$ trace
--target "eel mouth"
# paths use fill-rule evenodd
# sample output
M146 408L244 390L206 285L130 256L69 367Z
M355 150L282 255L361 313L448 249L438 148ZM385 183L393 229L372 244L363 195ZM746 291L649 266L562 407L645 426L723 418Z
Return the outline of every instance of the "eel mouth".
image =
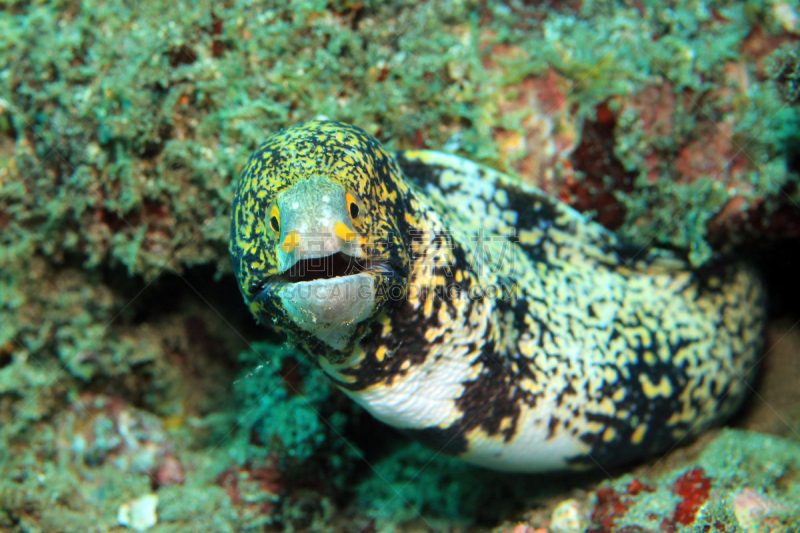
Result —
M395 271L385 263L350 256L340 251L326 256L300 259L284 272L273 276L268 280L262 292L262 297L275 298L285 313L285 317L293 322L296 326L337 350L344 350L356 329L356 325L370 317L375 311L378 293L379 278L391 274Z
M278 280L285 283L305 283L357 275L369 270L372 265L370 261L348 255L342 252L336 252L328 256L300 259L284 272L277 276Z

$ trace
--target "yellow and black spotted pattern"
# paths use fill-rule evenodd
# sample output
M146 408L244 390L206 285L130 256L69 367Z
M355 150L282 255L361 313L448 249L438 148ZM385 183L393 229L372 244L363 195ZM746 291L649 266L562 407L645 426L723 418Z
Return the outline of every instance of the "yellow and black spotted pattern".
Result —
M286 331L346 393L382 420L436 448L477 464L504 470L533 471L624 463L667 449L685 436L696 434L735 411L746 394L762 344L765 313L763 287L749 267L732 262L693 270L682 255L664 249L635 247L543 193L512 178L451 155L427 151L386 152L375 139L356 127L334 122L308 122L276 133L253 154L237 186L231 230L231 253L240 289L256 318ZM267 234L268 210L276 196L306 176L321 174L361 194L369 219L361 227L364 254L388 266L375 275L378 303L344 350L331 349L293 325L276 299L263 296L265 283L277 272L276 241Z

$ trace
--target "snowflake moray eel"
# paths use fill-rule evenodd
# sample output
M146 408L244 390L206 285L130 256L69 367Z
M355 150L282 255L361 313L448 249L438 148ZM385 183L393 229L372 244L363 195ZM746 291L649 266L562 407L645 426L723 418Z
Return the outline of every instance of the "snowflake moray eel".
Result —
M530 472L622 464L659 452L729 416L744 399L763 341L765 298L761 282L749 267L733 261L693 270L682 254L664 249L633 246L564 204L518 180L455 156L431 151L387 152L375 138L355 126L329 121L311 121L276 132L252 155L236 187L230 234L230 253L241 292L256 320L284 331L343 391L380 420L441 451L479 465L500 470Z

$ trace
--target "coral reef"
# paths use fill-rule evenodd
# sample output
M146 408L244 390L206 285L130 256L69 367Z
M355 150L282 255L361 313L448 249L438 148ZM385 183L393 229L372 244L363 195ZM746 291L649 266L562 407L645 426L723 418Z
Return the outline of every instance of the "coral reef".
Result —
M740 430L723 430L711 438L706 438L693 448L703 448L689 465L672 466L657 473L658 463L642 467L631 473L602 484L597 490L586 493L578 500L567 500L571 513L565 514L558 505L548 518L544 513L518 526L555 532L618 533L641 533L690 531L723 533L746 532L792 532L800 528L800 516L796 511L800 505L800 447L797 442ZM588 526L582 522L588 518Z
M598 476L559 479L501 476L450 462L409 444L359 411L273 333L255 326L240 302L227 255L229 209L235 178L255 146L279 127L320 116L356 123L394 148L418 147L447 150L527 179L636 241L686 248L699 266L716 252L761 255L767 269L796 264L796 255L769 255L800 235L798 52L800 6L796 0L635 1L581 0L534 2L305 0L285 3L77 2L7 2L0 11L0 527L4 531L120 531L119 507L157 495L156 523L147 531L338 530L485 530L505 520L519 531L549 528L552 512L566 497L573 500L566 515L599 531L647 531L669 526L678 531L768 531L797 530L796 432L800 429L796 384L787 384L800 345L792 328L800 314L796 272L780 275L772 288L775 314L764 370L741 432L727 432L670 455L656 471L640 470L597 487ZM756 434L755 430L781 435L790 441Z

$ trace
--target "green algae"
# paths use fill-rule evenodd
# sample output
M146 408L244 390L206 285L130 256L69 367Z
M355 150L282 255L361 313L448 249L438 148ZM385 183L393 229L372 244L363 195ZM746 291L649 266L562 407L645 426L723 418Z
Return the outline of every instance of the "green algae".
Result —
M481 487L485 482L471 466L443 456L435 456L433 452L416 443L411 443L400 447L374 464L371 472L358 486L356 493L357 504L366 508L369 515L375 517L377 528L384 530L399 523L413 521L423 516L430 520L445 519L466 521L469 517L468 509L475 509L484 493Z
M223 533L229 533L241 530L239 519L223 489L216 487L198 485L190 488L177 486L171 486L159 491L160 499L158 509L158 516L161 523L150 531L157 533L161 531L189 532L194 531L211 531Z
M119 467L111 462L94 466L70 462L56 450L44 429L29 436L39 455L35 458L24 453L0 458L0 525L7 531L78 533L88 531L118 531L117 512L120 505L130 500L152 492L152 478L147 474L121 471ZM219 460L223 455L206 451L196 454L186 453L192 463L202 467L200 476L191 472L183 486L166 486L158 490L159 502L158 508L159 524L149 531L155 532L228 531L239 531L246 522L232 506L228 497L222 488L215 486L207 474L215 471L215 465L207 464L212 457Z
M0 79L0 92L18 140L12 155L20 188L6 191L4 203L15 216L9 222L50 257L79 250L87 266L121 263L132 273L153 277L164 269L178 271L191 264L216 263L223 272L230 269L225 255L231 182L253 148L271 132L292 122L323 115L357 122L376 133L380 128L376 123L397 124L403 134L442 118L442 107L453 108L439 76L433 84L422 84L423 74L439 69L447 59L434 56L420 36L433 30L444 14L431 6L422 13L411 4L385 5L375 14L393 20L400 31L396 36L386 24L355 31L348 29L346 17L329 12L323 4L296 3L263 12L250 7L192 9L183 4L167 4L127 9L108 4L91 5L66 3L25 7L14 17L0 18L4 63L12 65ZM386 92L370 66L384 61L390 69L393 58L409 87L393 86ZM452 43L442 38L435 51ZM408 46L407 60L396 57ZM375 95L376 103L360 95Z
M332 400L334 387L322 373L314 368L308 358L287 347L259 342L239 356L247 371L234 385L237 402L236 412L241 414L237 421L238 432L242 447L237 452L237 459L243 463L254 458L278 454L280 469L290 471L299 470L301 464L315 457L333 461L340 471L330 469L341 486L341 477L347 470L346 465L359 457L359 451L342 436L347 419L359 416L359 410L351 404Z
M701 453L696 464L704 468L713 479L715 488L729 495L744 488L750 488L771 498L777 505L766 515L775 520L768 526L776 530L782 525L786 531L796 531L800 526L800 516L796 511L800 506L800 445L795 441L741 430L723 429L720 436L709 444ZM701 515L697 521L708 520Z
M767 491L779 490L789 492L796 492L800 479L800 445L795 441L762 434L730 429L723 429L720 437L711 442L701 453L696 463L704 468L724 486L729 487L745 484Z
M725 498L714 497L711 501L701 509L691 529L692 533L741 533L745 530L740 526L730 503Z

